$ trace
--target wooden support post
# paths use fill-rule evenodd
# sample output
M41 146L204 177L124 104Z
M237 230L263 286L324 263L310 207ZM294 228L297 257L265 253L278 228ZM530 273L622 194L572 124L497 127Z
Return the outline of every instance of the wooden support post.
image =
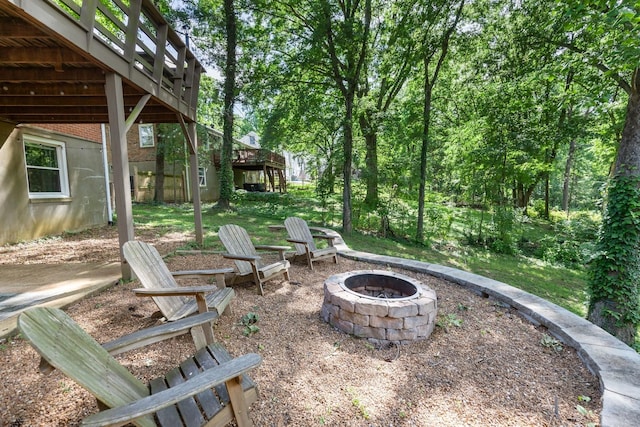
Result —
M194 210L194 217L196 241L199 245L203 245L203 229L201 207L198 158L197 153L197 140L196 123L192 122L188 124L189 139L193 142L190 145L190 176L192 199Z
M105 90L107 99L110 131L110 140L112 155L114 184L121 264L122 278L126 280L132 279L132 272L124 257L122 250L124 243L134 239L134 232L132 214L131 192L126 134L127 132L124 114L124 105L122 83L121 77L114 73L108 73L106 77Z
M201 246L203 242L203 230L200 193L198 167L196 122L192 122L186 124L183 116L178 115L179 122L181 126L186 139L190 154L189 161L189 173L193 206L194 206L194 219L196 242Z

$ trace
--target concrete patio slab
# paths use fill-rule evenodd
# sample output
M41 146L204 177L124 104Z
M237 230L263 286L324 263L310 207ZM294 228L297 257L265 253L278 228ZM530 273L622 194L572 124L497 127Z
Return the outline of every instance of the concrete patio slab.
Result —
M4 265L0 266L0 338L14 334L16 330L17 315L28 308L36 306L45 306L64 307L88 295L115 284L121 279L121 270L120 263L96 263L90 264L69 263L65 264L46 264Z

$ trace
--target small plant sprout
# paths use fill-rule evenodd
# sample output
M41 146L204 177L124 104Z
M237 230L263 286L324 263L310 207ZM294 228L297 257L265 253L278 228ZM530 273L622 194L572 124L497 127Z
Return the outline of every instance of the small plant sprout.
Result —
M462 326L463 320L457 317L456 313L450 313L440 317L438 321L436 322L436 326L443 328L447 333L450 326L460 327Z
M541 339L540 344L544 347L552 349L557 352L561 352L563 349L563 345L555 338L545 333Z
M581 405L576 405L576 407L575 408L580 415L590 420L594 418L595 416L593 412L593 411L587 409ZM597 423L591 421L586 423L586 426L591 427L595 427Z
M244 326L243 335L247 336L251 336L253 334L258 332L259 328L256 324L259 319L257 314L253 312L250 312L241 317L240 323Z
M63 393L68 393L71 391L71 387L66 382L62 381L60 381L59 384L60 388L61 388Z
M362 403L358 397L356 392L353 388L349 387L347 390L350 395L352 399L352 404L358 411L362 417L366 420L370 419L370 415L366 407Z

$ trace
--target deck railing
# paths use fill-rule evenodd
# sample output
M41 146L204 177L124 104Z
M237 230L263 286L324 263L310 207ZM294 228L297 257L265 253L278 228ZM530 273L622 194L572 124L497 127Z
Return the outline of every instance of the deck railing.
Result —
M170 105L175 106L172 97L185 104L191 110L187 116L194 119L197 100L199 81L202 67L183 41L162 16L151 0L31 0L27 2L18 1L26 11L47 24L82 49L143 89ZM65 27L66 23L53 18L51 11L36 4L44 2L53 6L77 24L83 30L81 34L75 29ZM114 60L114 53L118 56L120 61ZM105 51L105 46L110 52Z
M281 155L266 149L237 149L233 151L232 165L241 167L244 166L253 166L264 165L274 167L280 169L284 169L286 166L286 159ZM219 153L214 154L214 164L220 164L220 157Z
M283 156L265 149L242 149L238 150L234 150L234 164L259 164L266 163L275 166L285 166L285 160Z

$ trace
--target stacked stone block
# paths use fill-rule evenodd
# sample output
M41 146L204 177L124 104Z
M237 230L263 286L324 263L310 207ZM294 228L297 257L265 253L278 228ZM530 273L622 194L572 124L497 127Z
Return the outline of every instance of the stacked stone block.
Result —
M414 341L428 338L434 329L437 312L437 300L435 292L417 280L392 272L377 270L369 270L344 273L329 277L324 284L324 299L322 307L322 318L331 325L344 332L382 344L390 343L405 344ZM414 285L417 289L417 293L409 298L388 299L374 298L356 293L344 286L344 280L355 274L390 276L404 280Z

